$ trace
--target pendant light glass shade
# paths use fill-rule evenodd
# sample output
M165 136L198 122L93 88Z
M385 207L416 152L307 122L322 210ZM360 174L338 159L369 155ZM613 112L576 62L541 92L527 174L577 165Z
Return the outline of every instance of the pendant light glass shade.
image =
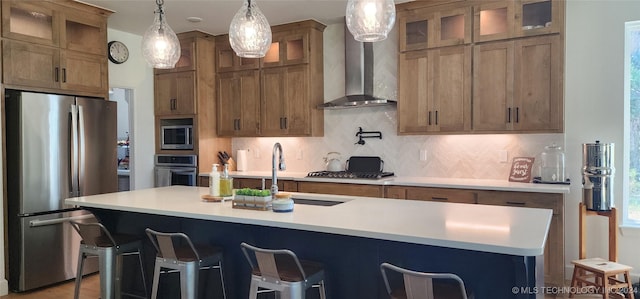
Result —
M263 58L271 46L272 38L271 29L267 20L255 3L255 0L247 0L235 15L230 25L229 32L229 39L231 47L238 56L248 58Z
M142 40L142 46L143 56L149 65L158 69L167 69L174 68L181 55L181 50L179 41L174 31L169 27L162 7L163 1L161 0L156 1L158 8L155 12L155 17L154 22L146 31Z
M346 9L346 23L349 30L357 41L366 42L373 42L385 40L388 34L394 25L396 14L394 0L349 0Z

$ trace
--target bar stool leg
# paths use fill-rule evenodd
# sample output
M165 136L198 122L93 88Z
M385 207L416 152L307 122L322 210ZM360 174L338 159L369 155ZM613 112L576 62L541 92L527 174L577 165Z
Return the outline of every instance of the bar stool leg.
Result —
M217 267L218 267L219 271L221 285L223 294L223 298L226 299L226 293L224 281L223 274L222 261L220 261Z
M324 280L321 280L319 283L319 289L320 299L326 299L326 294L325 289Z
M142 280L145 296L146 297L148 298L148 292L146 283L146 279L145 274L142 258L142 254L140 250L137 251L137 252L140 268L140 272Z
M80 286L82 279L82 275L84 260L84 254L80 248L77 269L77 274L75 282L74 299L78 299L79 298L79 294Z
M115 258L113 250L107 249L98 256L99 260L99 264L101 292L101 298L114 298L114 284Z
M181 296L182 299L197 299L198 290L199 268L198 264L194 262L186 264L184 268L180 272Z
M158 289L159 279L161 268L160 264L156 261L156 263L154 269L154 274L152 286L152 292L151 299L156 299L157 297L157 293Z
M258 282L257 282L252 278L250 286L249 299L255 299L257 298L258 288Z

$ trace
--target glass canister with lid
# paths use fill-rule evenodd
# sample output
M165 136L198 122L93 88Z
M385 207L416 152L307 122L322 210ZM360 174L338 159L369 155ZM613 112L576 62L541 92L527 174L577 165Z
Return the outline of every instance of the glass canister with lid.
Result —
M564 153L559 145L553 143L553 144L546 146L544 150L541 155L541 162L540 166L541 170L541 180L544 182L565 182L565 157Z

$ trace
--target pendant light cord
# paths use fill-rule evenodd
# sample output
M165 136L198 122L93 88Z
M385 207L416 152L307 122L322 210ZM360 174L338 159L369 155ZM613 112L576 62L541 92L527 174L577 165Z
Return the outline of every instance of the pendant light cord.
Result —
M164 12L163 8L164 0L156 0L156 3L158 7L157 11L156 11L159 15L160 26L159 31L160 34L163 34L163 27L162 29L163 23Z
M248 4L246 16L247 19L251 19L252 15L251 8L251 0L247 0Z

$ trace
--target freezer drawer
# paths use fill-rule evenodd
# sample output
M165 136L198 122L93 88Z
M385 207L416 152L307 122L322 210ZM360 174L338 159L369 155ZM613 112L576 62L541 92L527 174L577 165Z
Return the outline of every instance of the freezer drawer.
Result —
M10 259L10 288L15 291L24 291L75 278L80 240L78 233L71 226L68 221L72 219L86 221L95 221L92 215L85 211L76 211L25 217L20 218L20 237L19 242L11 242L12 249ZM85 264L84 274L92 273L97 271L97 262L93 259L89 259Z

